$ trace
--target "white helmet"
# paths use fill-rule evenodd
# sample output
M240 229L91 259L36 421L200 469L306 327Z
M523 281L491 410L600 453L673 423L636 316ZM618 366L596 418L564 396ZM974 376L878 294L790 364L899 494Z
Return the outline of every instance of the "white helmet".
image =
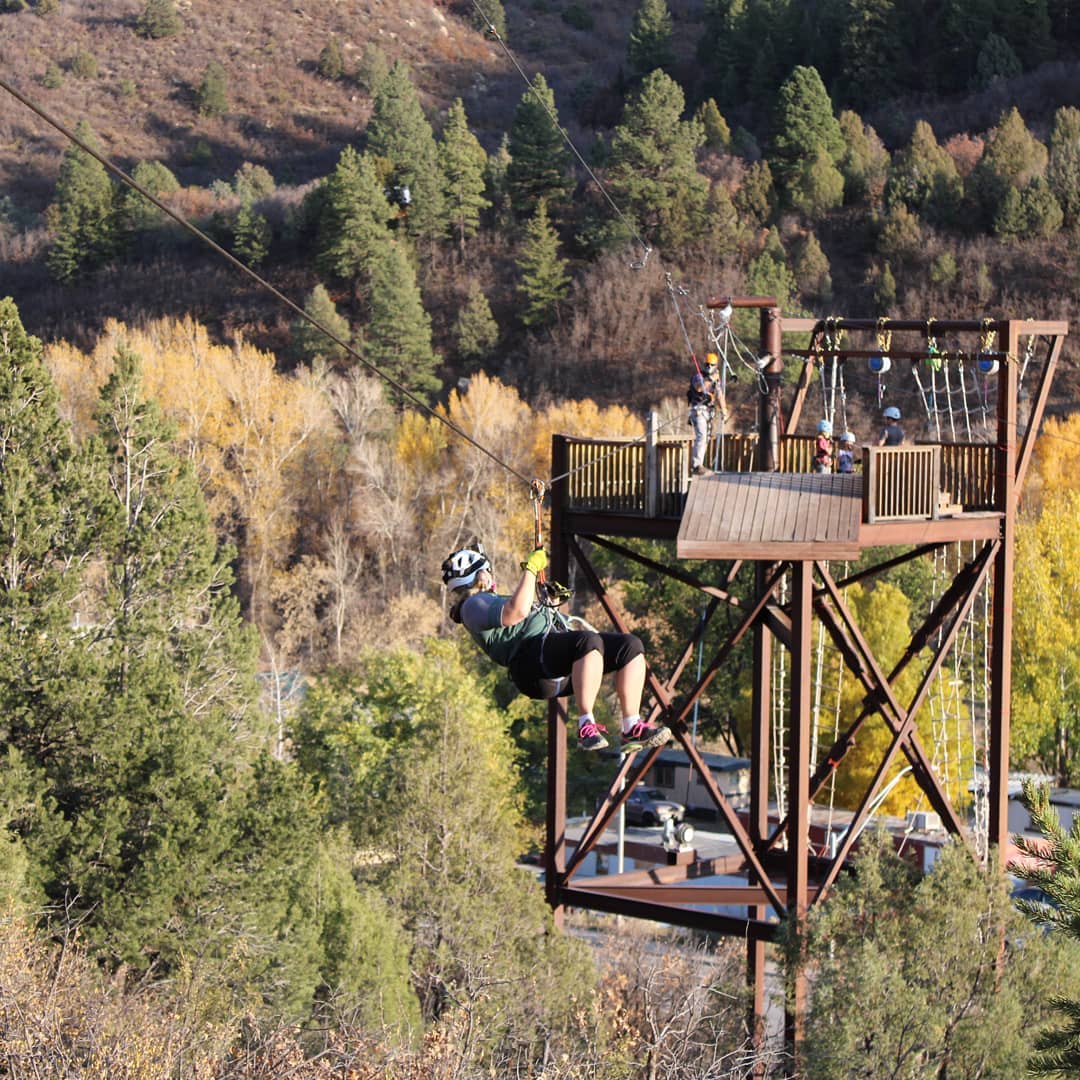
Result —
M451 590L472 585L480 572L491 566L481 544L477 544L475 548L463 548L451 554L442 564L442 579L447 588Z

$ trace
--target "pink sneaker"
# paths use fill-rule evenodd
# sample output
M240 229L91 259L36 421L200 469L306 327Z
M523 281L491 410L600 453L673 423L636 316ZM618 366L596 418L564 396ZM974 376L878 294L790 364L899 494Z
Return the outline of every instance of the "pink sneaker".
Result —
M638 720L629 731L622 734L621 739L621 748L624 752L656 747L663 745L671 739L672 735L671 731L665 726Z
M603 734L606 730L605 726L590 722L579 727L579 740L578 745L580 749L588 751L599 750L609 746L608 741Z

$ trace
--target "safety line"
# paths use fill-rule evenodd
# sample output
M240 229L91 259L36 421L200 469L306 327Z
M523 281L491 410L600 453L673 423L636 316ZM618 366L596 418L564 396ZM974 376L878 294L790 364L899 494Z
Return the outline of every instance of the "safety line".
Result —
M191 222L144 189L130 176L54 117L20 92L0 76L0 87L74 144L97 161L122 182L145 198L299 316L345 350L348 355L358 361L415 405L475 447L497 464L529 485L532 480L476 440L447 417L443 416L400 383L357 352L351 345L321 323L242 261L234 256Z

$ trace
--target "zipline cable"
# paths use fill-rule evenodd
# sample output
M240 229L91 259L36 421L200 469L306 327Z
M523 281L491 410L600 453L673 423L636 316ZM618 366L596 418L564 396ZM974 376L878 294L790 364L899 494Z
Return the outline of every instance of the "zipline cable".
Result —
M0 77L0 87L71 142L98 162L111 174L150 202L232 265L253 280L296 314L342 348L349 355L391 386L418 408L437 420L500 466L529 486L533 481L480 443L447 417L442 415L396 380L360 354L348 343L324 325L255 271L216 242L194 224L143 188L135 180L66 126Z

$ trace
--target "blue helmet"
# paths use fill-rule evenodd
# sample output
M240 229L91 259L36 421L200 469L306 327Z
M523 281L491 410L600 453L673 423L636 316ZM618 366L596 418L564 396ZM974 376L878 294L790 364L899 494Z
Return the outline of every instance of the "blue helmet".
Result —
M888 406L883 411L883 415L886 419L893 420L900 420L901 416L900 410L894 406Z
M817 431L822 434L832 435L832 425L830 421L823 419L817 424Z
M855 440L855 437L853 433L849 431L844 431L840 437L841 443L849 443L854 444Z

